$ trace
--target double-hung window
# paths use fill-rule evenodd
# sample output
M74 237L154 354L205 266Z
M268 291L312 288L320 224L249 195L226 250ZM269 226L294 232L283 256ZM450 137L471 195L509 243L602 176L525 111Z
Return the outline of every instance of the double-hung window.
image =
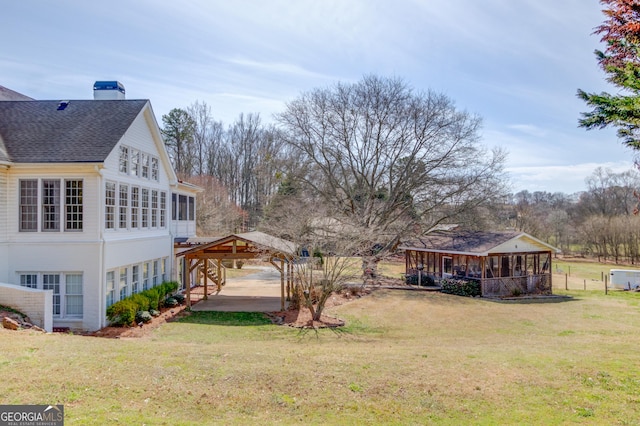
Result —
M115 271L108 271L106 274L106 292L105 296L106 306L107 307L111 306L115 301Z
M166 225L166 200L166 192L160 192L160 227L165 229Z
M159 161L157 157L151 157L151 179L155 181L159 181Z
M53 295L52 306L52 312L54 317L59 318L81 318L83 315L83 274L78 272L28 272L30 273L20 273L19 278L20 285L25 287L44 290L52 290Z
M130 173L129 172L129 149L127 146L121 145L123 146L120 146L119 169L120 172L126 174Z
M83 181L72 179L21 179L19 183L19 232L35 232L39 230L46 232L73 231L83 231Z
M151 190L151 227L156 228L158 225L158 191L156 190Z
M119 229L126 229L128 224L128 185L120 184L119 187Z
M105 187L105 229L115 229L115 219L116 197L116 182L106 182Z
M140 191L139 193L140 188L135 186L131 188L131 228L136 229L139 227L139 209L140 203L139 197Z
M65 226L65 231L81 231L83 228L83 180L65 180L65 211L66 215Z
M37 231L38 227L38 179L19 180L20 201L19 212L19 230L23 232L32 231Z
M142 220L141 228L148 228L149 224L149 190L143 187L141 190L141 222Z
M55 180L43 179L42 182L42 231L60 231L60 179Z

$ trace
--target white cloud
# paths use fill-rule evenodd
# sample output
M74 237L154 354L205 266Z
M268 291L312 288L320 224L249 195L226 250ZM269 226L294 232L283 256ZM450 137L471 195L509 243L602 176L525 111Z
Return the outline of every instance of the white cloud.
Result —
M526 134L532 136L540 137L544 137L547 133L545 130L535 125L529 124L515 124L506 126L509 128Z
M523 190L527 190L531 192L537 191L573 193L586 190L585 179L592 174L599 167L606 169L610 169L615 173L622 173L634 168L632 162L620 161L622 162L607 162L599 163L595 162L556 166L508 167L506 171L511 175L513 184L512 187L514 193Z

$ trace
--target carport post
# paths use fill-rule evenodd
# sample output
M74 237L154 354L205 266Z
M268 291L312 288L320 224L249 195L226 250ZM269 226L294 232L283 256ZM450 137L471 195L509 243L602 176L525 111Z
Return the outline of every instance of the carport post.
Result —
M208 298L208 289L207 264L208 263L207 259L202 259L202 271L204 286L204 293L203 300L207 300Z
M284 259L281 259L280 271L281 279L281 310L284 311L285 309L285 295L284 278L285 274L284 263Z
M191 308L191 304L190 289L191 286L190 279L191 270L190 269L191 259L187 258L186 259L186 272L185 276L186 296L186 306L189 310Z

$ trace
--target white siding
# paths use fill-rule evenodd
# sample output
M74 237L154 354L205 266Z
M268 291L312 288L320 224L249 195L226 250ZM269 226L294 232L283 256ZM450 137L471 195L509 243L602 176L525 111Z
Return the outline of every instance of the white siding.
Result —
M7 227L8 221L7 217L9 208L8 197L7 174L8 172L6 167L0 165L0 282L8 282L8 262L7 258L8 252Z
M550 247L540 243L525 236L521 236L521 237L513 239L502 244L490 250L490 253L512 253L517 252L522 253L533 252L548 251L552 250Z
M96 330L106 325L106 273L126 267L131 277L131 266L149 262L167 260L166 276L170 278L174 275L173 232L180 231L180 235L195 236L195 220L178 225L173 223L171 215L171 193L182 184L177 183L151 109L148 103L110 154L102 164L16 164L7 169L0 167L0 282L20 284L20 273L82 273L83 319L54 319L54 326L58 326ZM64 189L64 179L83 179L83 231L67 231L45 232L40 229L42 209L39 205L38 232L20 232L19 221L19 183L20 179L39 179L39 203L42 202L41 179L61 179L61 189ZM165 227L160 226L159 210L156 227L132 229L128 226L124 229L105 229L105 185L107 181L143 188L166 193ZM158 159L158 179L154 181L149 168L149 179L119 172L120 148L121 144L143 152ZM64 206L61 204L61 214L64 218ZM195 192L185 191L195 198ZM118 208L116 202L116 222Z

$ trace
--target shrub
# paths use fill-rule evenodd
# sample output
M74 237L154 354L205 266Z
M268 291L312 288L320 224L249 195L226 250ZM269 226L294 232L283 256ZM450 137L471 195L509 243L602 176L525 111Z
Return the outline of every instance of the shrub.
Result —
M153 309L158 310L159 306L160 296L156 288L153 288L146 290L141 293L140 294L147 298L149 301L149 309Z
M152 310L149 310L150 315L153 317L158 317L161 313L160 311L151 309Z
M177 282L173 281L168 281L170 282L164 282L160 285L154 288L158 289L159 294L161 299L163 299L167 296L172 294L177 291L178 287L179 287Z
M179 288L178 282L173 281L165 282L157 286L133 295L127 298L117 302L107 308L107 318L112 325L117 326L126 326L134 324L134 322L141 322L136 318L139 312L147 312L151 318L149 312L157 311L159 316L160 300L167 298ZM184 303L185 299L183 295L175 295L171 297L174 301L169 305L165 305L173 307L180 303Z
M179 294L175 294L172 296L178 303L179 304L184 304L186 300L186 299L185 295L181 294L177 293Z
M142 294L138 293L131 296L130 295L130 300L132 300L137 306L137 311L148 311L150 308L150 303L149 299Z
M166 307L174 307L178 305L178 303L176 299L172 297L169 297L164 300L163 305Z
M128 326L133 324L136 317L137 305L135 302L128 298L115 303L107 308L107 318L112 325L117 326Z
M423 286L435 286L435 281L433 277L427 274L423 273L422 274L420 278L420 285ZM405 280L407 284L414 285L418 285L418 274L413 274L411 275L407 275Z
M472 280L446 279L441 280L441 291L444 293L462 296L473 297L481 295L481 289L480 282Z
M135 315L135 319L137 323L144 322L142 323L147 323L151 321L152 317L149 311L137 311Z

